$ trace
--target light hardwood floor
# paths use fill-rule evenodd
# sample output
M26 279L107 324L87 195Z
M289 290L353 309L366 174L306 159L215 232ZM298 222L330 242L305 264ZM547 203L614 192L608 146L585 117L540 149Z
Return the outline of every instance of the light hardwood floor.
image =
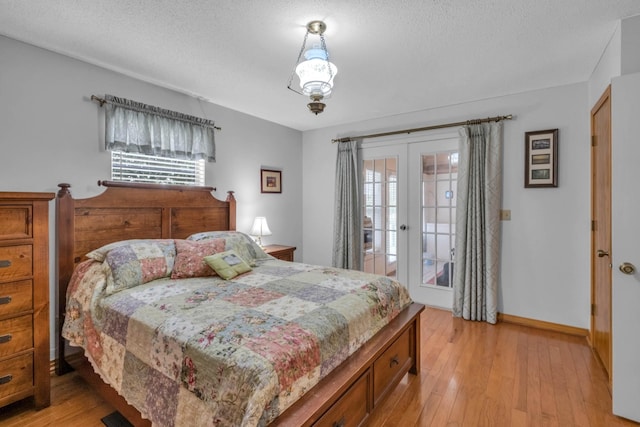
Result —
M413 426L556 426L560 427L577 426L606 427L639 425L611 415L611 399L604 371L594 357L585 338L505 323L494 325L452 319L450 312L427 308L422 316L422 371L419 376L407 375L389 398L369 419L368 426L402 427ZM52 406L38 412L33 410L28 400L0 409L0 427L80 426L84 427L101 426L100 418L113 411L74 374L52 378Z

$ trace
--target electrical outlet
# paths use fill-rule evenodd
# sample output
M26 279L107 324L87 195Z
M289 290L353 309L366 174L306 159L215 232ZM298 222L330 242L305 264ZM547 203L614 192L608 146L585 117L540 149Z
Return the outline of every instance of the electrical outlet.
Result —
M501 210L500 213L500 219L503 221L510 221L511 219L511 211L509 210Z

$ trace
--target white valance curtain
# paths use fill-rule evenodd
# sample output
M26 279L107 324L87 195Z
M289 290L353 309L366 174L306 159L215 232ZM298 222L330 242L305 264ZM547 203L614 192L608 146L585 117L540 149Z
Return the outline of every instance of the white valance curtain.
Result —
M500 223L499 214L501 203L502 175L502 122L495 122L462 127L460 131L458 179L457 188L456 237L453 288L453 315L468 320L485 321L494 325L497 321L498 287L500 251Z
M211 162L215 162L215 147L214 132L215 126L213 121L151 106L138 102L109 95L105 95L106 102L105 145L107 150L139 153L172 158L195 160L205 159Z

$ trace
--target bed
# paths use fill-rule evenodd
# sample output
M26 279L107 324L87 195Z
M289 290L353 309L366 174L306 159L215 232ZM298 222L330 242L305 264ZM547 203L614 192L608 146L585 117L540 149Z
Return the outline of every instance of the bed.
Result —
M212 188L130 184L102 181L107 190L93 198L73 199L69 184L60 184L56 205L58 309L57 320L59 338L56 371L58 375L75 368L98 392L136 426L157 425L318 425L341 426L360 425L407 372L418 374L420 367L420 339L419 316L424 307L411 301L401 286L383 276L277 260L265 254L248 236L235 231L235 197L230 191L225 202L211 197ZM206 277L191 274L178 259L192 246L215 245L220 256L229 253L248 264L248 271L226 280L217 275ZM142 253L160 252L167 267L160 273L153 263L128 286L131 275L117 273L122 254L140 246L145 250L136 252L141 264L147 260ZM79 331L88 324L100 334L113 333L110 337L97 339L90 331L85 337ZM70 343L84 346L84 352L70 351ZM197 314L188 320L177 317L183 311ZM352 313L369 312L372 320L364 320ZM173 280L168 270L188 273ZM178 329L189 332L182 338L172 332ZM333 333L326 327L329 322L339 326ZM241 364L251 366L249 373L238 368ZM233 361L232 366L221 365L221 360ZM249 354L258 358L249 363ZM90 305L96 312L84 311ZM221 324L234 326L223 330Z

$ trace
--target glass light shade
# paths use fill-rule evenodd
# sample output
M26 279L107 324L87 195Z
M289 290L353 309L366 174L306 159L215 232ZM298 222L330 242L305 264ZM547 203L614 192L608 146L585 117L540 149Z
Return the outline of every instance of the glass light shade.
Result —
M308 96L315 95L321 95L325 97L331 93L333 84L333 80L338 71L336 66L332 63L327 61L327 53L323 49L317 48L313 48L306 51L304 55L306 60L298 64L295 71L299 78L300 82L300 86L303 94Z
M268 226L267 221L265 217L256 217L254 221L253 225L249 233L249 234L257 237L257 243L262 247L261 236L267 236L272 235L272 233Z

